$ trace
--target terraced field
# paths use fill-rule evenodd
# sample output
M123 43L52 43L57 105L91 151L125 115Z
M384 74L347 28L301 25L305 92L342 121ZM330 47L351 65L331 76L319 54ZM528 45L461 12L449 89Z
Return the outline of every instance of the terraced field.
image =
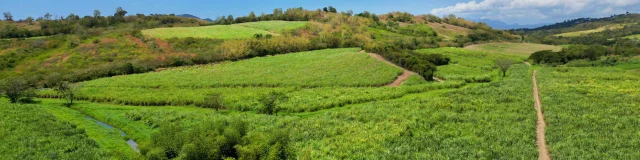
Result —
M304 26L306 22L271 21L262 21L260 22L243 23L231 25L220 25L196 27L183 27L161 28L142 30L142 33L147 36L165 39L170 38L184 38L188 37L201 38L226 39L237 39L252 38L256 34L274 34Z

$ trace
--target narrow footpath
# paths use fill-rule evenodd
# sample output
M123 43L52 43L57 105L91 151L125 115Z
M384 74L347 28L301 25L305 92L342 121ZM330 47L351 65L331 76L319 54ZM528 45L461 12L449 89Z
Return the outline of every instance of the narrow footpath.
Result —
M536 75L536 70L534 70L533 73L532 77L533 85L533 91L535 102L535 107L537 114L536 138L538 149L539 147L539 160L551 160L551 158L548 151L545 138L545 132L546 122L544 121L544 117L542 109L541 101L539 97L539 93L537 84Z

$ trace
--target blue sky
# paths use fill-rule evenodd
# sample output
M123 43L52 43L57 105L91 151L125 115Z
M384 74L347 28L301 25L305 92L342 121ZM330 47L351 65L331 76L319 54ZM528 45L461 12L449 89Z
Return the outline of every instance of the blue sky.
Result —
M188 13L204 18L213 18L231 14L235 16L247 15L252 10L258 14L262 12L269 13L275 8L303 7L307 9L316 9L331 5L341 11L352 10L357 13L366 10L377 14L393 11L405 11L415 14L433 13L439 16L453 14L472 19L487 19L498 20L509 23L530 24L556 22L571 18L588 17L602 17L614 14L619 14L627 11L634 12L640 12L640 0L505 0L449 0L445 1L441 0L353 0L349 1L341 0L281 0L277 1L251 0L240 1L236 0L112 0L102 1L84 0L6 0L0 7L1 12L11 11L15 19L23 19L29 16L39 17L48 12L57 16L66 16L73 13L83 16L93 14L93 10L97 9L101 11L103 15L111 15L118 6L122 7L131 14L140 13L148 14L153 13L160 13L167 14L171 13L180 14Z

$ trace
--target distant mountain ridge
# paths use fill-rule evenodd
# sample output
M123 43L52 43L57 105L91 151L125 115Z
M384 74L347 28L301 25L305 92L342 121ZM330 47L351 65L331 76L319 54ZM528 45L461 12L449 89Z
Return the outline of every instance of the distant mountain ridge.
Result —
M179 14L181 15L176 15L180 17L191 18L199 19L211 22L213 22L213 20L209 18L207 18L203 19L194 15L188 14Z
M508 24L504 22L498 20L482 19L472 19L472 21L478 22L482 22L487 24L488 25L493 28L504 30L516 29L527 28L535 28L540 27L551 24L552 23L529 24L531 25L510 24Z

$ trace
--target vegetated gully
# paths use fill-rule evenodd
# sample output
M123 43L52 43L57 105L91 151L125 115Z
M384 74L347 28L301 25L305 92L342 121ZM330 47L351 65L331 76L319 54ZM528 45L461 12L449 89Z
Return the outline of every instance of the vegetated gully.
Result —
M106 128L111 129L115 129L120 132L123 137L128 135L125 132L119 129L109 125L105 123L95 119L87 115L85 115L86 118L92 121L94 121L98 123L100 125ZM134 139L129 138L129 140L127 140L127 144L133 149L137 152L140 152L138 148L138 143L133 140Z

